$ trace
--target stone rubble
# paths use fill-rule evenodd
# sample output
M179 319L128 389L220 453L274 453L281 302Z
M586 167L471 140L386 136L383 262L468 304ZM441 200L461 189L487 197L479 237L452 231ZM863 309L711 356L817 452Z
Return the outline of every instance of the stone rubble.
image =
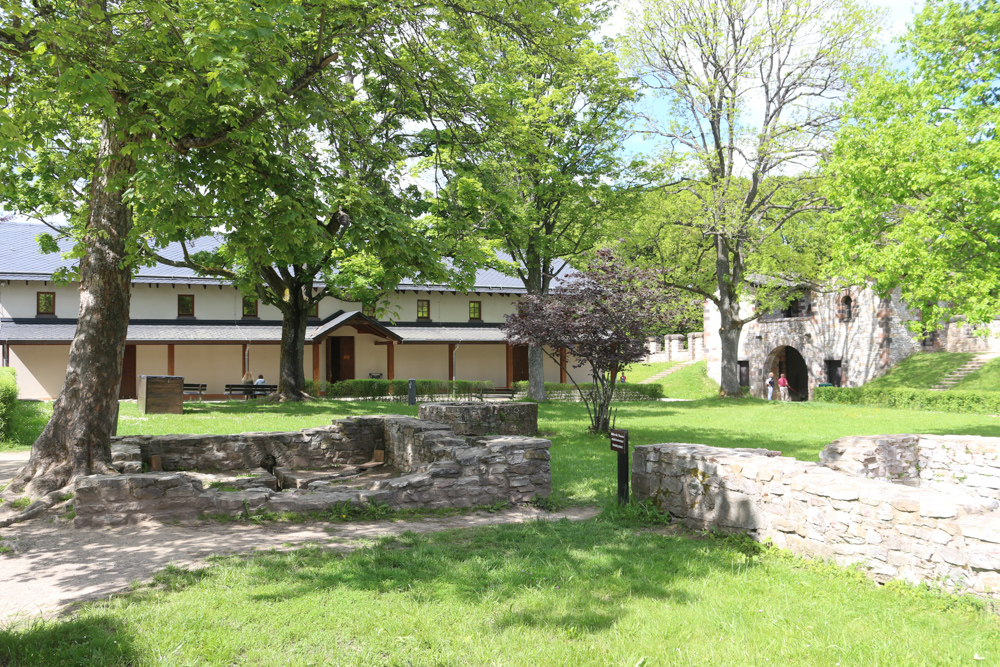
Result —
M237 515L256 511L291 512L326 510L344 503L356 506L377 502L395 508L421 508L464 507L502 502L523 503L551 492L550 440L522 435L459 435L446 424L396 415L337 419L331 426L303 430L296 433L248 433L224 436L136 436L116 439L111 448L123 474L87 476L77 480L74 504L77 526L122 525L150 519L189 519L205 514ZM344 488L330 483L348 473L359 473L358 465L371 461L376 450L384 450L386 463L404 474L398 477L374 481L365 488ZM473 432L487 422L514 424L532 434L537 433L537 404L526 410L516 403L505 403L501 407L513 406L512 414L504 418L485 417L478 404L466 404ZM225 477L227 486L246 487L236 492L207 487L197 477L182 470L244 471L263 467L268 478ZM141 473L142 466L153 454L161 457L165 472ZM454 424L462 411L444 410Z

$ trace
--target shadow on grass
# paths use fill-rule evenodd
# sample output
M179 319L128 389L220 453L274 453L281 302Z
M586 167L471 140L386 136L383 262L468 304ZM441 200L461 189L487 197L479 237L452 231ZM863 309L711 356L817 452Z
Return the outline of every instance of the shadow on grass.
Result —
M61 666L141 665L135 638L129 630L124 620L108 614L102 614L66 620L38 621L24 628L0 630L0 667Z
M598 519L587 522L539 522L426 535L404 534L348 556L333 568L323 567L332 557L318 549L298 552L296 556L278 553L256 556L247 562L261 582L276 584L280 591L257 594L253 600L269 604L323 591L349 589L377 595L400 594L412 597L421 604L448 604L452 599L465 605L489 604L492 608L505 610L490 623L499 627L542 626L593 632L608 630L618 621L628 599L638 597L676 604L691 604L697 599L675 583L701 577L718 568L731 572L734 561L749 562L744 553L722 541L696 542L676 537L667 537L617 521Z
M319 399L314 401L291 402L281 404L252 400L248 401L236 400L221 402L196 402L190 401L184 403L184 413L192 415L231 415L252 414L311 415L338 414L351 415L397 413L405 414L411 412L415 412L416 408L411 408L404 403L390 403L371 401L340 401Z

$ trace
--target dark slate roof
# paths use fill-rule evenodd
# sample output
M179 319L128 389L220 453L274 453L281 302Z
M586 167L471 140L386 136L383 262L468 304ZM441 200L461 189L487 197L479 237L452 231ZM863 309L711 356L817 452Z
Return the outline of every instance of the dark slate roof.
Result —
M498 325L473 327L453 327L389 326L389 329L402 338L404 343L427 342L454 343L469 342L490 342L499 343L504 342L505 336Z
M17 222L0 222L0 280L49 280L55 271L65 266L71 266L73 262L65 259L59 254L42 254L35 237L50 230L45 225ZM138 283L218 284L227 282L216 278L199 276L190 269L157 264L153 267L141 267L134 280ZM493 269L484 269L477 272L475 283L470 292L485 292L521 294L525 291L520 279L506 275ZM397 287L402 290L439 291L455 291L451 286L422 284L409 280L403 280ZM212 236L196 240L192 245L192 251L209 250L219 244L220 240ZM170 260L182 260L183 253L179 244L173 243L159 253ZM64 240L59 242L60 249L65 252L71 249L71 242Z

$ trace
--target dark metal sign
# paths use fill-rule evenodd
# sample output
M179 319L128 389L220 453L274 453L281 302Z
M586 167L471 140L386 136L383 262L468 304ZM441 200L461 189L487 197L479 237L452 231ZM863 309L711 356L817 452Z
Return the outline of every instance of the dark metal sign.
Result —
M629 496L629 460L628 439L629 431L626 429L610 429L611 450L617 452L618 463L617 467L618 487L618 500L619 504L627 504Z
M627 453L628 449L628 445L629 431L626 429L610 429L610 436L611 450L620 453Z

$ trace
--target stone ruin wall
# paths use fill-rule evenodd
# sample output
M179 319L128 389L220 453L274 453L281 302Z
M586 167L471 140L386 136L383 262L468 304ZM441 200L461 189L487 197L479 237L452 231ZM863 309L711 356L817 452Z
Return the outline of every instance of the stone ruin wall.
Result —
M644 363L651 363L673 361L679 362L700 361L706 358L706 350L704 342L704 334L700 332L693 332L686 336L679 334L665 335L662 340L655 338L647 339L647 347L648 353Z
M523 503L551 492L550 441L523 435L457 435L449 424L395 415L337 419L331 426L286 433L248 433L226 436L138 436L113 439L114 464L126 474L88 476L76 480L75 526L122 525L149 519L191 519L203 514L237 514L259 510L300 512L327 509L342 503L358 506L375 501L396 509L462 507L500 502ZM376 450L384 450L386 462L404 474L399 477L376 481L363 490L319 484L301 489L277 491L277 481L292 477L293 468L320 468L371 461ZM237 491L207 489L183 470L252 470L247 489ZM537 433L537 404L506 403L492 409L493 415L511 405L517 417L505 421L518 423L531 434ZM161 456L165 473L140 473L152 454ZM482 430L484 421L473 419L473 430Z
M819 464L799 461L765 450L716 448L703 445L673 443L636 447L632 467L632 483L637 499L649 500L690 528L746 533L801 555L831 559L841 565L862 564L879 582L895 579L936 584L954 592L1000 598L1000 438L948 436L898 435L842 438L825 448Z

